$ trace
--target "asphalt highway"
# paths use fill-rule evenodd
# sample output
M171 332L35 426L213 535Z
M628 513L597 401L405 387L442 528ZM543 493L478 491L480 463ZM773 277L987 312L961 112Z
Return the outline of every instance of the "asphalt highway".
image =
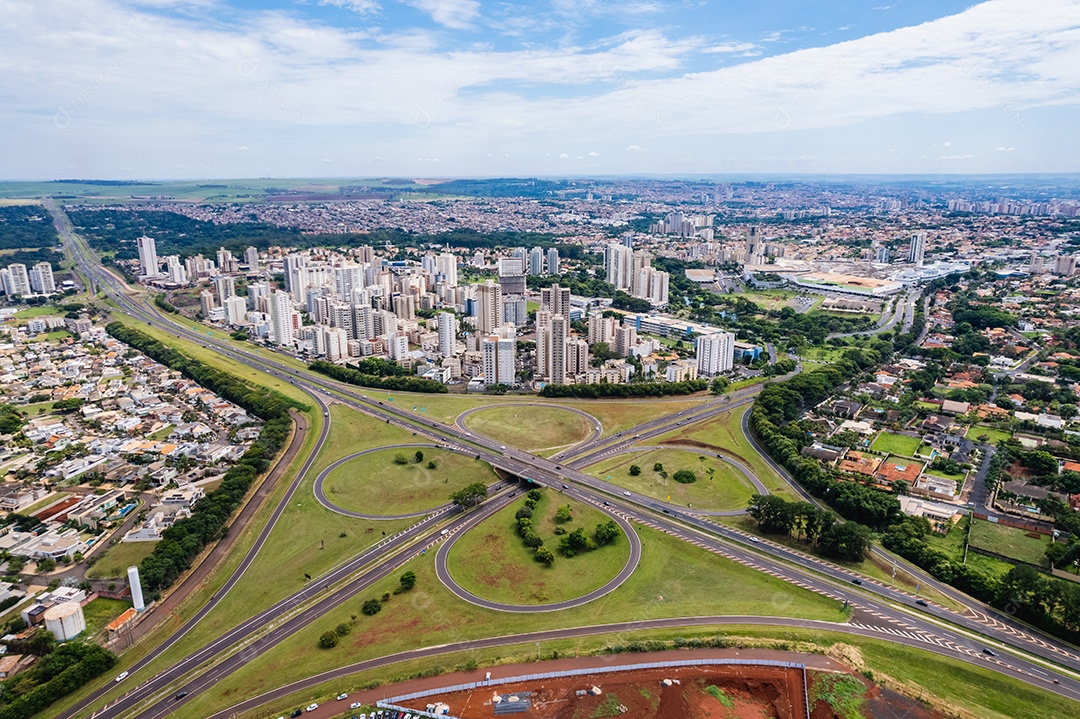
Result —
M851 604L869 617L867 626L895 624L905 628L900 630L930 637L923 643L945 646L962 658L968 654L1004 673L1016 673L1032 683L1050 683L1040 677L1058 677L1062 684L1046 687L1080 700L1080 688L1071 678L1059 675L1012 654L999 652L995 658L981 652L985 645L962 636L957 638L927 618L896 609L891 603L910 605L910 596L876 584L852 588L850 573L822 562L812 573L802 569L806 557L771 543L758 542L703 519L667 510L648 498L613 495L611 486L573 469L516 449L503 450L493 441L437 423L423 423L405 411L375 403L352 388L292 368L280 362L256 356L170 323L169 330L196 340L254 368L289 374L292 383L311 392L326 391L367 413L402 424L437 441L450 440L480 446L479 454L497 467L540 484L557 488L567 481L580 499L597 503L629 519L656 528L795 584ZM105 710L100 716L117 717L166 688L185 689L193 695L365 587L416 554L416 546L427 540L437 542L439 537L415 527L367 551L321 578L323 589L315 583L245 623L192 657L216 655L261 631L243 651L230 655L185 685L177 686L174 682L201 662L187 660L152 678ZM998 631L941 608L931 607L930 615L1037 654L1048 654L1051 659L1077 669L1078 658L1069 651L1053 651L1032 642L1030 635ZM717 401L693 410L637 427L629 437L614 437L616 443L628 445L688 422L708 418L751 400L748 396L737 403ZM76 241L77 258L83 271L105 286L126 311L151 323L163 323L164 317L154 309L138 306L115 277L93 264ZM141 717L157 717L175 705L169 696L137 714ZM319 593L372 562L378 563L345 586L318 597ZM451 518L452 531L465 531L478 512ZM292 607L311 601L310 605L286 620L281 619ZM508 494L488 500L492 507L509 501ZM882 639L892 634L881 632Z

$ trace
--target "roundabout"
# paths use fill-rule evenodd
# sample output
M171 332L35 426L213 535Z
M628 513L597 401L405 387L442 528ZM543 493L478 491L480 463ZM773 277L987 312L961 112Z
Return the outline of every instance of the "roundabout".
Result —
M579 409L567 406L535 402L506 402L473 408L461 413L455 420L456 425L463 431L475 433L517 448L532 452L540 456L547 456L567 450L583 443L599 439L603 431L602 423L591 415Z
M590 503L570 499L565 495L545 488L543 502L536 504L537 531L557 557L550 568L536 561L515 530L515 513L525 502L518 501L506 507L480 507L474 511L478 513L465 529L451 534L439 547L435 560L436 573L441 582L459 598L483 608L512 613L534 613L561 610L584 605L615 590L631 576L641 561L642 544L633 526L622 516ZM578 528L591 530L594 524L613 520L622 532L615 542L569 558L556 550L558 537L553 535L550 519L558 506L568 504L575 519L565 525L568 531Z
M395 520L427 516L448 508L447 499L451 493L473 482L480 481L490 486L499 483L499 478L487 463L475 460L472 455L451 451L433 443L411 443L371 448L342 457L321 471L314 481L313 489L316 499L321 505L338 514L365 520Z

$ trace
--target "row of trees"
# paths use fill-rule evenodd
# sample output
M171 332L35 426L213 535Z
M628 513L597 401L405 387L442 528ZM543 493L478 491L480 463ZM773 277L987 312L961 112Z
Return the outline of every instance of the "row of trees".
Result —
M707 389L709 385L707 380L700 379L681 382L668 382L617 384L600 383L594 384L564 385L546 384L539 394L541 397L556 398L574 397L579 398L634 397L642 397L692 394Z
M0 709L0 719L25 719L42 711L54 702L74 692L87 683L110 670L116 664L116 656L98 645L78 642L69 642L60 645L46 655L32 668L0 684L0 700L4 701Z
M794 478L812 494L826 501L844 518L881 530L897 522L901 516L898 499L894 496L857 483L838 481L825 471L816 460L802 456L799 451L808 442L806 433L794 422L800 415L804 407L818 404L850 378L858 375L862 370L877 365L879 358L876 352L851 349L845 352L841 360L827 366L797 375L788 380L766 386L755 400L750 416L750 427L772 457L790 471Z
M1080 638L1080 585L1046 576L1030 565L1017 565L1001 577L980 571L953 559L943 552L933 548L924 540L931 530L926 518L905 517L902 521L891 527L882 536L882 542L885 547L924 569L937 579L1068 641L1076 643Z
M415 376L368 374L355 367L347 365L343 367L333 363L322 360L316 360L309 365L309 369L328 376L339 381L354 385L396 391L404 391L426 393L447 393L447 387L440 382Z

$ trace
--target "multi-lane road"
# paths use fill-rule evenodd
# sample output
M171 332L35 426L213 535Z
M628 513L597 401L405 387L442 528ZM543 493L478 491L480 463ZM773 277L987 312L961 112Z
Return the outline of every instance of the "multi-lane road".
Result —
M57 225L85 275L105 289L127 314L203 344L248 366L281 375L317 400L328 419L323 396L400 425L433 442L466 446L498 469L560 490L577 499L591 503L620 518L656 528L728 558L855 607L854 624L832 627L842 631L872 632L892 641L919 642L926 648L984 665L1080 700L1080 686L1068 675L1009 652L985 653L986 643L972 636L977 632L996 641L1080 670L1080 658L1069 648L1007 620L995 627L941 607L915 608L909 595L871 581L854 587L852 573L782 546L759 541L685 511L638 495L625 496L619 488L580 472L579 468L686 424L707 419L752 401L756 388L658 419L609 438L595 437L549 460L518 449L503 449L496 442L454 426L422 420L405 411L371 399L357 389L207 337L171 322L152 306L132 296L116 277L102 269L58 214ZM160 716L176 707L172 691L187 691L190 698L380 578L443 537L463 532L510 501L508 490L491 497L481 509L461 514L448 509L369 549L157 675L143 678L137 674L150 658L134 666L130 681L139 685L97 715L110 718L132 714L144 718ZM224 588L182 631L186 633L228 591ZM270 523L245 559L249 565L274 525ZM63 716L74 716L90 704L89 700ZM307 473L300 472L289 491L293 492ZM231 588L243 573L239 570L225 587ZM167 646L154 652L155 659Z

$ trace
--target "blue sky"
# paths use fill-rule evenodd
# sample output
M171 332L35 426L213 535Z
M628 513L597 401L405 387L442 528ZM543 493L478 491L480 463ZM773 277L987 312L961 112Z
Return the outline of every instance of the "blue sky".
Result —
M1080 172L1080 0L990 0L986 2L720 2L705 0L539 0L535 2L449 0L0 0L0 180L72 177L119 179L272 176L451 176L789 172L894 173Z

